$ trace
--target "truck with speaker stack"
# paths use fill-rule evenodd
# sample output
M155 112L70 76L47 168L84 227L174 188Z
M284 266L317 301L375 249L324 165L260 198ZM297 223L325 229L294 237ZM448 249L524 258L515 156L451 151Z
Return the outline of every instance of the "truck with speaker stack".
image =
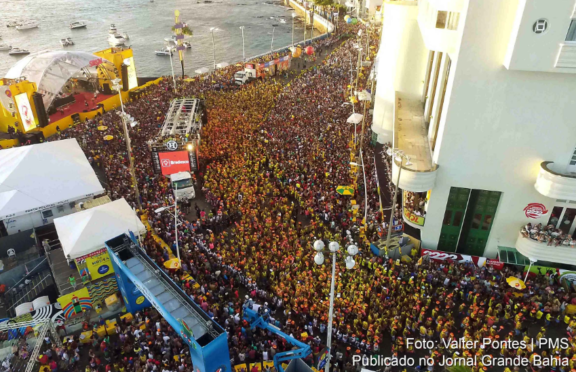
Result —
M152 156L152 160L155 173L164 175L169 178L172 186L176 191L177 199L191 199L196 196L193 188L192 173L198 170L198 153L201 137L203 102L198 99L180 98L172 101L159 135L149 144Z

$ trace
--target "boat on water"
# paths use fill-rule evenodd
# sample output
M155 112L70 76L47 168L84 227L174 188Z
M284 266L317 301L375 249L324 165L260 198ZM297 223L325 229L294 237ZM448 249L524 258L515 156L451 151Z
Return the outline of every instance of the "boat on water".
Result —
M281 18L280 21L280 22L285 24L286 23L286 19Z
M126 33L122 34L120 34L117 30L116 26L113 24L111 24L109 31L108 41L110 45L115 46L124 45L129 38L127 34Z
M11 50L11 46L6 44L0 43L0 51L7 51Z
M11 55L24 55L29 54L31 53L27 50L18 48L12 48L9 52L8 54Z
M16 27L21 25L22 23L18 21L11 21L7 23L7 27Z
M192 47L191 43L190 42L186 42L186 41L181 44L187 49L191 49Z
M172 50L169 48L163 48L165 49L155 51L155 54L158 56L168 56L172 55Z
M30 21L26 22L21 24L22 25L16 26L16 29L20 31L24 30L35 29L33 28L38 28L39 26L38 22L34 21Z
M70 23L69 27L71 28L69 29L74 29L85 28L87 27L86 23L82 21L77 21Z
M74 45L74 44L73 40L70 37L66 38L60 39L60 42L63 47L70 46Z

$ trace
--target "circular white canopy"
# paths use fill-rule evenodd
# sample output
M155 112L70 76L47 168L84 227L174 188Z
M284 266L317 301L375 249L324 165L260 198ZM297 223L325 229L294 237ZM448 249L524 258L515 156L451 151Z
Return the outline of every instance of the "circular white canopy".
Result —
M24 77L29 81L36 83L38 88L39 93L43 93L43 100L45 108L48 109L56 96L71 77L80 73L86 68L94 69L98 66L103 63L111 64L111 62L87 52L49 51L44 51L38 53L32 54L18 61L8 72L5 77L11 79L15 79Z

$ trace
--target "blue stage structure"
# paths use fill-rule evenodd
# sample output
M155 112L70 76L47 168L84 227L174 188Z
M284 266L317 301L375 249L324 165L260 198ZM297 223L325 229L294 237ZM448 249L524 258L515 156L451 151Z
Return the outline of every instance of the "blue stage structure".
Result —
M265 313L259 314L258 312L251 309L245 304L243 307L243 319L247 321L252 329L256 327L264 329L283 338L292 345L293 345L299 348L280 353L275 354L273 359L275 368L277 372L283 372L282 363L290 360L304 358L311 353L311 347L308 345L288 335L275 326L269 323L269 313Z
M105 242L127 310L133 312L149 306L154 306L162 316L189 346L191 358L194 368L194 372L231 372L231 366L226 332L218 323L213 320L195 303L180 288L140 247L131 232L130 236L122 235Z

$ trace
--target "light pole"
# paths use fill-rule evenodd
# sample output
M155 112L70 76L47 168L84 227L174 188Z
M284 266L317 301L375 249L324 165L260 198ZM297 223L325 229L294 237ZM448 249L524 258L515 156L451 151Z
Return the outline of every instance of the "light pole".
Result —
M213 69L216 70L216 66L215 51L214 30L215 31L219 31L219 29L215 27L211 27L210 30L212 38L213 50Z
M174 209L174 213L175 235L175 242L176 246L177 256L179 267L181 267L181 266L178 237L178 216L177 195L177 183L174 183L174 205L172 206ZM171 207L162 207L155 210L156 213L160 213L170 208Z
M240 26L239 28L241 29L242 35L242 45L243 59L243 63L244 65L246 60L245 55L245 47L244 30L244 26Z
M332 269L331 282L330 297L329 314L327 332L327 351L328 353L326 359L325 372L330 372L331 346L333 315L334 289L335 285L336 256L340 249L339 243L333 241L328 244L329 251L332 255ZM325 247L324 241L318 240L313 243L313 249L317 252L314 258L314 262L318 265L322 265L324 262L324 256L323 252ZM354 245L350 245L347 249L347 255L345 259L346 269L350 270L355 267L355 262L353 258L358 252L358 247Z
M292 14L292 46L294 46L294 25L296 14L294 11Z
M174 71L172 57L173 49L169 47L168 46L169 57L170 59L171 69L173 80L174 89L176 92L176 84Z
M365 193L365 205L364 222L364 226L366 226L367 218L368 203L367 194L367 189L366 176L364 163L363 158L362 148L360 146L360 154L361 164L359 164L351 162L350 164L354 166L360 166L362 167L364 183Z
M275 30L276 26L272 26L273 28L273 30L271 42L271 47L270 51L272 54L273 49L274 35Z
M386 260L388 257L388 249L390 242L394 214L397 200L397 196L399 185L401 172L403 164L404 159L406 159L406 165L411 165L409 157L405 155L403 151L398 149L391 149L391 148L387 150L387 154L391 157L393 168L396 158L400 158L400 165L399 167L397 181L395 186L395 190L392 202L392 206L390 219L386 243Z
M129 160L129 167L132 179L133 187L134 187L137 205L139 210L142 210L142 206L140 201L140 197L138 185L136 178L133 157L132 159L131 143L128 130L126 120L130 120L131 127L135 127L138 123L130 116L125 113L122 98L120 84L120 78L112 80L114 90L118 92L120 100L121 108L122 113L120 115L122 120L125 138Z

